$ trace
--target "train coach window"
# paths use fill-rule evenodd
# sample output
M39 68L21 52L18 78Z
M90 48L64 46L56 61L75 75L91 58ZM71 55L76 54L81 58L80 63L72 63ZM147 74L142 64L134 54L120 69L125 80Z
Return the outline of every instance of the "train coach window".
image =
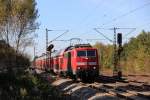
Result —
M82 56L86 56L86 51L78 51L77 53L77 57L78 55L79 57Z
M96 52L93 50L88 50L87 52L87 56L91 57L95 57L96 56Z

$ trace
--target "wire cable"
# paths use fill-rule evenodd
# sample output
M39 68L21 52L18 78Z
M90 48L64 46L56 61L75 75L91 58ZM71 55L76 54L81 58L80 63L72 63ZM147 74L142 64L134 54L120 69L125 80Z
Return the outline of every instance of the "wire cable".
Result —
M129 32L123 37L125 38L136 30L136 28L134 28Z
M110 39L101 32L98 31L97 28L94 28L95 31L101 35L106 39L110 41L111 42L112 42L114 41Z
M112 22L117 21L117 20L129 15L130 14L135 12L149 5L150 5L150 2L149 2L147 3L146 3L142 5L141 6L129 11L130 12L127 12L121 15L114 18L110 21L106 23L102 24L102 26L112 23Z
M100 7L100 3L101 4L106 0L100 0L102 1L98 3L95 7L95 8L92 9L83 19L84 20L81 20L80 24L81 24L87 20L94 12L94 11Z
M65 32L55 38L49 42L49 44L59 38L65 34L69 32L69 30L66 30Z

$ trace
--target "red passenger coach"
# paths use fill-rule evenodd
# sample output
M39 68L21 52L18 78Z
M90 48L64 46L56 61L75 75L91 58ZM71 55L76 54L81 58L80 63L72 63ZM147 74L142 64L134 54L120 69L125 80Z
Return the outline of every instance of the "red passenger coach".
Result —
M43 56L45 55L41 56L37 58L36 57L35 64L35 68L41 70L45 70L46 64L45 56Z

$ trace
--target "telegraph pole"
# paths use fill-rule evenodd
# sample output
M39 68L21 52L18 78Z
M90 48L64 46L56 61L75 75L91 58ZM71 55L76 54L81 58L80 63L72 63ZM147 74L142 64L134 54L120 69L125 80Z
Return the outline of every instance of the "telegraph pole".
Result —
M48 30L46 27L46 50L45 55L46 53L46 59L45 57L46 61L46 68L48 67L49 59L48 61L49 55L47 50L48 46L48 32L53 30ZM51 53L51 52L50 51L50 53Z
M114 44L113 42L114 48L114 56L113 54L114 58L113 63L114 64L113 71L113 76L117 76L117 71L118 73L117 66L117 52L116 48L117 50L116 39L116 29L118 29L114 27L113 29L114 31Z
M46 58L46 69L48 66L48 61L47 63L48 59L47 61L48 56L47 52L48 44L48 29L46 27L46 52L45 50Z
M48 29L46 27L46 56L47 54L48 42Z

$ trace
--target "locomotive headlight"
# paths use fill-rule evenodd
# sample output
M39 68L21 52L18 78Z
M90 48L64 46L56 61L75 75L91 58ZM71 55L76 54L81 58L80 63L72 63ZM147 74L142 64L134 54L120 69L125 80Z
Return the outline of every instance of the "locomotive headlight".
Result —
M77 67L77 69L80 69L80 67Z
M95 65L93 68L94 69L96 69Z
M86 65L88 63L84 62L77 62L77 65Z

